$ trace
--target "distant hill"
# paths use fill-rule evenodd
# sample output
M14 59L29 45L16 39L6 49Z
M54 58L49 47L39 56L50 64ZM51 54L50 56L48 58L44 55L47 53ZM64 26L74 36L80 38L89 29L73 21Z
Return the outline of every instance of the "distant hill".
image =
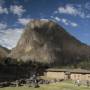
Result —
M47 63L52 65L61 67L65 66L78 67L84 67L84 66L86 62L86 67L90 59L90 46L88 46L82 43L74 37L67 32L66 31L66 30L56 23L52 21L38 20L33 20L29 22L24 31L20 39L17 44L17 46L13 49L12 50L9 56L12 58L24 61L25 62L30 61L30 60L43 63Z
M2 60L6 59L10 51L10 50L7 49L7 48L0 46L0 62L1 64Z

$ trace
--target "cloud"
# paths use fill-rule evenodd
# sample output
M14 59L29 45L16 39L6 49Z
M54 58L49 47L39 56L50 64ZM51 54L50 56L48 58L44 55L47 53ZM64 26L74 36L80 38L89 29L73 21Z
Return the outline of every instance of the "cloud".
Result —
M0 45L1 45L10 49L16 46L17 43L23 31L23 29L15 28L14 29L10 28L6 30L0 30Z
M23 7L22 5L11 5L10 7L10 11L14 14L20 17L21 16L22 16L25 11L26 11Z
M26 25L32 20L34 19L31 18L20 18L18 19L18 23L19 23L25 26ZM48 21L50 20L43 18L39 19L42 20L43 20L47 22Z
M62 20L58 17L53 18L57 21L58 21Z
M89 13L86 17L86 18L90 18L90 14Z
M76 8L74 5L67 4L65 7L59 7L58 10L59 13L67 14L75 16L80 16L78 17L84 18L85 16L84 10L83 12L81 7Z
M0 23L0 30L4 29L8 26L7 25L6 23Z
M42 18L39 20L42 20L43 22L43 20L47 22L50 20L48 19Z
M33 20L29 18L19 18L18 21L19 23L25 26L25 25L29 23L30 20Z
M9 14L10 12L20 17L23 15L26 10L24 9L22 5L11 5L10 8L5 7L4 8L2 4L6 2L2 2L2 0L0 0L0 14Z
M69 23L72 25L70 26L76 27L79 25L74 22Z
M79 13L77 9L71 5L67 5L64 7L60 7L58 8L58 12L61 13L73 15L75 15L75 16Z
M22 28L8 28L7 24L0 23L0 45L1 45L10 49L16 46L17 43L19 39L21 34L22 34L23 30Z
M87 14L88 15L85 11L86 10L85 7L86 7L85 4L83 8L82 5L69 4L65 4L67 5L61 6L55 11L54 10L54 14L58 14L57 13L61 14L65 14L73 16L79 16L81 18L86 18ZM88 7L89 7L89 6L88 5Z
M88 2L85 4L85 8L89 10L90 10L90 2Z
M78 24L69 20L65 18L62 18L61 22L63 23L67 26L77 27L78 25Z
M0 14L8 14L8 9L6 8L2 8L4 7L0 6Z
M62 23L64 23L65 25L69 25L69 21L67 19L63 18L62 17L62 21L61 19Z
M60 22L67 26L77 27L78 25L78 24L69 20L65 18L60 18L56 16L51 16L51 19L56 22Z

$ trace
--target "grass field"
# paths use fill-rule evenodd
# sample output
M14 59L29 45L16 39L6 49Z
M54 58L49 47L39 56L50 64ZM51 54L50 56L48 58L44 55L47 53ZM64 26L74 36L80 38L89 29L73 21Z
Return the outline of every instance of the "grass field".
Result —
M65 82L55 83L54 83L46 85L40 85L40 87L39 88L35 88L26 86L18 87L10 87L0 88L0 90L90 90L90 87L84 86L84 85L77 87L79 86L74 86L74 85L71 81L67 82L69 81L63 81Z

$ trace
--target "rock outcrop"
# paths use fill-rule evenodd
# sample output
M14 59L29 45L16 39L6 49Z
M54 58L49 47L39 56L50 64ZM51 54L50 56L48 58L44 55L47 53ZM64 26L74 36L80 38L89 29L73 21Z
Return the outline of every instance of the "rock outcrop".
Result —
M0 63L7 58L7 57L9 53L11 51L6 48L1 46L0 46Z
M22 35L21 36L20 40L18 41L17 45L11 52L9 56L12 58L19 60L21 60L25 62L30 61L30 60L43 63L47 63L49 64L51 63L55 65L64 65L76 64L83 61L83 59L87 59L90 58L90 47L82 43L74 37L67 32L66 32L64 28L63 28L59 25L56 23L52 21L38 20L33 20L29 22L24 31Z

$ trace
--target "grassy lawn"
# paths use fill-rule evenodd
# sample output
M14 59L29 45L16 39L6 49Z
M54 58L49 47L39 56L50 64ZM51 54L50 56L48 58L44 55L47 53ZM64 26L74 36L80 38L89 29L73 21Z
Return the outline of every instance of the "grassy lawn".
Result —
M55 83L54 83L46 85L40 85L40 87L39 88L35 88L26 86L18 87L10 87L0 88L0 90L90 90L90 87L84 86L83 85L79 87L78 86L74 86L74 85L71 81L67 82L69 81L63 81L65 82Z

